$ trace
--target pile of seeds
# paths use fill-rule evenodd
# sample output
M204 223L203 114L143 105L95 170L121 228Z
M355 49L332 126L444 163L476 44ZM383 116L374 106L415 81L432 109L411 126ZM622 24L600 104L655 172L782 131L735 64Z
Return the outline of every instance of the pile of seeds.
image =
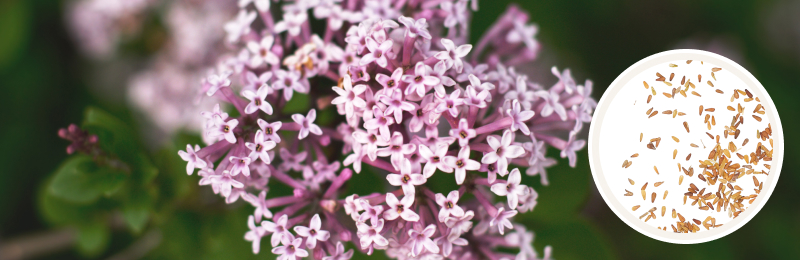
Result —
M663 137L674 140L667 143L667 151L672 150L670 158L657 152L663 138L640 131L638 139L641 149L625 152L633 155L623 161L622 172L632 188L625 189L623 201L634 206L630 209L635 213L643 206L648 209L638 216L644 223L659 218L672 218L672 221L659 221L655 226L661 230L679 233L692 233L718 227L737 217L753 203L763 188L763 181L769 174L773 150L772 127L765 116L765 110L759 98L746 88L737 89L717 81L717 77L734 77L725 73L722 68L688 60L684 65L679 62L668 63L651 81L642 81L646 92L642 97L646 102L645 116L635 119L638 123L663 125L681 131ZM730 95L729 103L721 108L714 104L700 105L698 110L701 121L679 109L686 107L687 99L707 99L713 95ZM640 160L639 165L657 162L650 173L631 166L635 160ZM692 75L676 75L676 69L682 66L691 66ZM636 180L644 182L640 187L641 201L634 195ZM664 169L660 172L657 165L676 164L678 170ZM741 131L745 125L756 130L755 135ZM667 99L659 104L650 104L655 99ZM656 189L666 182L674 182L678 185L672 184ZM752 179L752 190L749 185L741 184ZM668 198L670 192L679 195ZM656 107L668 104L673 107ZM671 214L667 216L668 208Z

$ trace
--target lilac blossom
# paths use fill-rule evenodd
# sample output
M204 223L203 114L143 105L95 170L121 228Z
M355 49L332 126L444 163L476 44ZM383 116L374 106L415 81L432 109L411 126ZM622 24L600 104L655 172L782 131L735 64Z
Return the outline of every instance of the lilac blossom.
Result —
M245 235L245 240L252 242L252 249L254 254L258 254L260 250L260 246L261 238L268 232L265 228L261 226L256 226L254 218L252 215L248 217L247 225L250 230Z
M317 240L322 241L327 241L330 237L330 233L324 230L320 230L321 226L321 222L319 214L312 216L308 227L302 226L295 226L294 229L298 235L306 238L308 248L312 249L316 247Z
M251 51L253 56L251 57L250 66L254 67L258 67L264 64L271 64L273 65L279 63L278 57L271 51L274 41L274 37L271 35L267 35L258 42L252 41L247 43L247 48Z
M179 151L180 157L185 161L187 161L187 165L186 169L188 175L192 175L195 168L204 169L207 165L206 161L199 157L195 152L200 150L199 144L193 147L187 143L187 147L186 151Z
M255 135L253 143L248 142L244 144L251 152L248 157L253 160L258 159L265 163L270 163L270 151L276 146L276 142L267 140L266 136L262 130L258 130Z
M273 254L281 255L276 259L283 260L288 260L306 257L310 255L307 250L301 248L303 239L299 238L293 238L290 242L284 243L283 242L283 246L279 246L272 249Z
M577 134L590 119L596 102L591 98L592 83L577 86L568 69L542 80L555 84L539 84L514 67L535 60L540 47L535 38L537 28L528 21L528 15L512 5L475 45L468 43L472 13L467 0L430 2L421 1L301 0L281 3L282 9L261 10L270 2L240 0L240 15L226 27L232 54L212 70L198 88L222 104L199 118L205 120L204 147L190 147L178 154L186 161L189 174L200 167L201 185L209 185L229 203L241 197L255 208L246 238L256 246L260 238L271 234L271 251L283 259L311 256L317 259L347 259L354 254L346 249L347 241L357 242L356 249L368 254L383 251L392 258L510 259L517 256L534 259L527 230L514 220L517 214L534 210L539 193L522 182L520 168L526 168L529 175L542 174L541 183L546 184L545 170L556 162L544 154L547 147L558 148L574 167L577 152L586 145ZM370 185L388 187L387 191L368 194L344 194L350 178L362 178L364 174L378 174L387 181ZM445 195L433 189L427 179L443 173L453 173L458 188ZM267 184L287 186L291 195L267 195ZM302 110L288 110L297 103L304 104ZM225 114L227 109L235 109L238 113ZM320 19L326 26L316 26ZM280 146L277 157L272 154Z
M394 186L401 186L405 194L411 195L415 193L415 186L424 184L427 180L422 174L416 173L412 173L411 163L408 159L404 159L400 167L401 174L390 174L386 177L389 183Z
M422 97L427 90L439 84L440 83L440 79L434 76L429 76L429 72L433 69L426 65L422 62L418 62L415 67L414 75L405 75L401 78L404 82L409 83L405 91L405 95L410 95L411 93L415 93L419 96Z
M269 95L272 89L267 85L265 84L260 87L256 93L251 92L253 91L247 90L243 91L242 95L246 98L251 101L245 109L245 113L250 114L260 110L267 114L271 115L273 112L273 108L266 100L267 95Z
M421 218L417 213L415 213L411 207L414 201L414 193L406 194L402 200L398 200L396 196L392 193L387 193L386 198L386 202L390 209L385 210L383 216L386 220L394 220L399 217L406 221L415 222Z
M366 38L366 48L371 52L362 57L359 64L363 66L369 64L373 62L384 69L388 64L388 56L390 51L393 43L390 39L379 44L372 38Z
M449 216L459 217L464 215L464 211L457 203L460 197L458 190L454 190L449 193L446 197L440 193L437 193L435 196L436 203L441 207L438 216L440 222L444 222Z
M302 139L306 137L311 133L318 135L322 135L322 131L320 127L313 123L316 118L316 110L311 109L305 117L301 114L296 114L292 115L292 118L300 127L298 139Z
M491 152L484 155L481 161L483 163L493 163L497 162L499 172L503 177L507 172L507 167L510 159L516 158L520 156L524 153L524 149L521 146L512 144L514 137L513 131L509 130L505 130L502 137L498 136L491 136L487 137L488 144L491 148Z

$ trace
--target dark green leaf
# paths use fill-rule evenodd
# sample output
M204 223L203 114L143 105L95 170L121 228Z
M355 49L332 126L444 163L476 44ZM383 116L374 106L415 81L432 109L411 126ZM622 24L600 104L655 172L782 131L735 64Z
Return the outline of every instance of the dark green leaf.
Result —
M110 232L107 226L100 222L95 222L84 225L78 227L77 247L79 252L85 256L90 257L98 256L100 254L105 250L109 242Z
M56 225L63 225L85 221L90 218L93 208L89 205L81 205L72 203L57 197L48 191L49 184L39 192L38 201L38 205L41 213L45 220L50 223Z
M152 201L148 193L144 191L132 191L127 202L123 204L122 213L125 220L131 230L132 231L137 234L141 232L147 223L152 205Z
M109 167L103 167L96 165L89 156L83 155L76 155L68 159L56 172L49 189L52 194L59 198L76 203L90 203L94 201L101 195L109 196L116 192L126 180L127 176L123 171L113 169Z
M86 109L84 117L83 128L93 134L98 136L100 146L105 151L110 153L115 156L119 157L123 161L129 163L138 161L139 148L136 142L134 134L131 130L124 122L110 114L98 108L90 107Z

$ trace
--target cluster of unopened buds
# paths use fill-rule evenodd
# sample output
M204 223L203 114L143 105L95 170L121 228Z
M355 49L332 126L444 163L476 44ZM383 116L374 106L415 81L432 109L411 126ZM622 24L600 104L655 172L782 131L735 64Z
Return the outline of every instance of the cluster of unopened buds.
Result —
M551 69L558 81L548 88L532 82L526 75L516 72L513 66L534 60L539 50L535 26L528 24L527 14L511 6L474 47L467 43L470 17L478 2L443 0L327 0L275 3L268 0L239 0L240 15L224 26L228 42L242 51L225 59L202 83L202 93L230 103L238 112L236 117L227 114L223 105L203 114L207 121L203 137L208 147L189 146L178 154L186 161L189 175L199 168L200 185L209 185L230 204L241 198L255 207L245 239L252 242L254 254L260 251L261 239L270 235L271 252L286 260L311 256L316 259L349 259L354 251L345 251L346 242L353 242L356 249L369 254L382 249L390 257L402 259L549 259L550 246L541 257L533 248L533 233L513 221L517 214L534 210L538 195L532 188L521 183L522 174L541 176L542 184L547 185L546 168L555 164L555 160L544 156L548 146L559 149L574 167L577 153L586 143L576 137L585 123L590 121L595 102L591 97L591 81L578 86L568 70ZM384 175L390 193L344 194L349 180L367 168L370 174ZM424 184L435 174L452 174L458 190L437 192ZM289 115L282 110L299 95L294 92L306 94L312 99L309 112ZM339 125L317 123L318 112L335 104ZM267 194L270 181L291 187L293 194L268 198ZM311 19L327 20L322 36L313 33Z

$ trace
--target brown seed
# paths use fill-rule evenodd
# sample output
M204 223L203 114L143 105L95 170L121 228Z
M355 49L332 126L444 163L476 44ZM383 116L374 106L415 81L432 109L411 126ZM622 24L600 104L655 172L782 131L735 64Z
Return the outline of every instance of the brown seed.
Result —
M674 77L675 74L673 73L671 73L669 80L670 81L672 81Z
M699 115L702 115L703 109L703 105L700 105L699 108Z
M747 137L743 142L742 146L744 146L748 143L749 139Z
M683 76L681 80L681 85L684 85L685 83L685 78L687 77Z
M668 190L666 190L664 191L663 200L665 200L668 194Z
M633 206L632 211L636 211L637 210L640 208L640 205L635 205L637 206Z
M624 196L631 196L634 194L626 189L626 194L625 192Z
M691 93L696 96L701 97L701 95L695 91L692 91Z
M649 104L653 96L652 95L648 95L647 102Z
M730 111L736 111L736 109L731 106L727 106L727 109Z
M712 87L714 87L713 83L709 80L708 82L707 80L707 84L711 86Z
M688 134L690 132L688 124L685 120L683 123L683 124Z
M649 85L645 82L647 81L643 81L644 87L647 89L649 89Z
M636 153L632 155L631 158L635 158L639 156L639 155L640 154Z
M689 64L693 61L691 60L687 60L687 62L685 63Z
M645 190L648 184L647 181L641 188L641 190Z
M673 152L673 159L675 159L678 151L677 150L676 148Z
M654 166L654 169L657 174L660 174L656 166Z
M656 197L656 193L654 192L652 192L651 197L651 203L654 203Z
M678 138L674 136L672 136L672 139L676 142L680 142L679 138Z
M759 122L763 121L762 120L761 117L754 115L751 116Z
M652 113L650 114L648 118L651 118L657 114L658 114L658 111L652 111Z
M677 213L675 209L673 207L672 212L672 218L676 218L677 217L676 214L677 216L676 212Z
M684 160L689 161L691 157L691 153L689 153L686 158L686 159Z
M715 90L717 93L724 94L724 92L722 90L718 89Z
M714 67L716 68L712 68L712 72L716 72L722 70L722 68Z
M715 110L715 108L708 108L706 109L705 110L705 111L710 112L714 112Z
M658 187L665 182L663 181L659 182L654 183L654 187Z

